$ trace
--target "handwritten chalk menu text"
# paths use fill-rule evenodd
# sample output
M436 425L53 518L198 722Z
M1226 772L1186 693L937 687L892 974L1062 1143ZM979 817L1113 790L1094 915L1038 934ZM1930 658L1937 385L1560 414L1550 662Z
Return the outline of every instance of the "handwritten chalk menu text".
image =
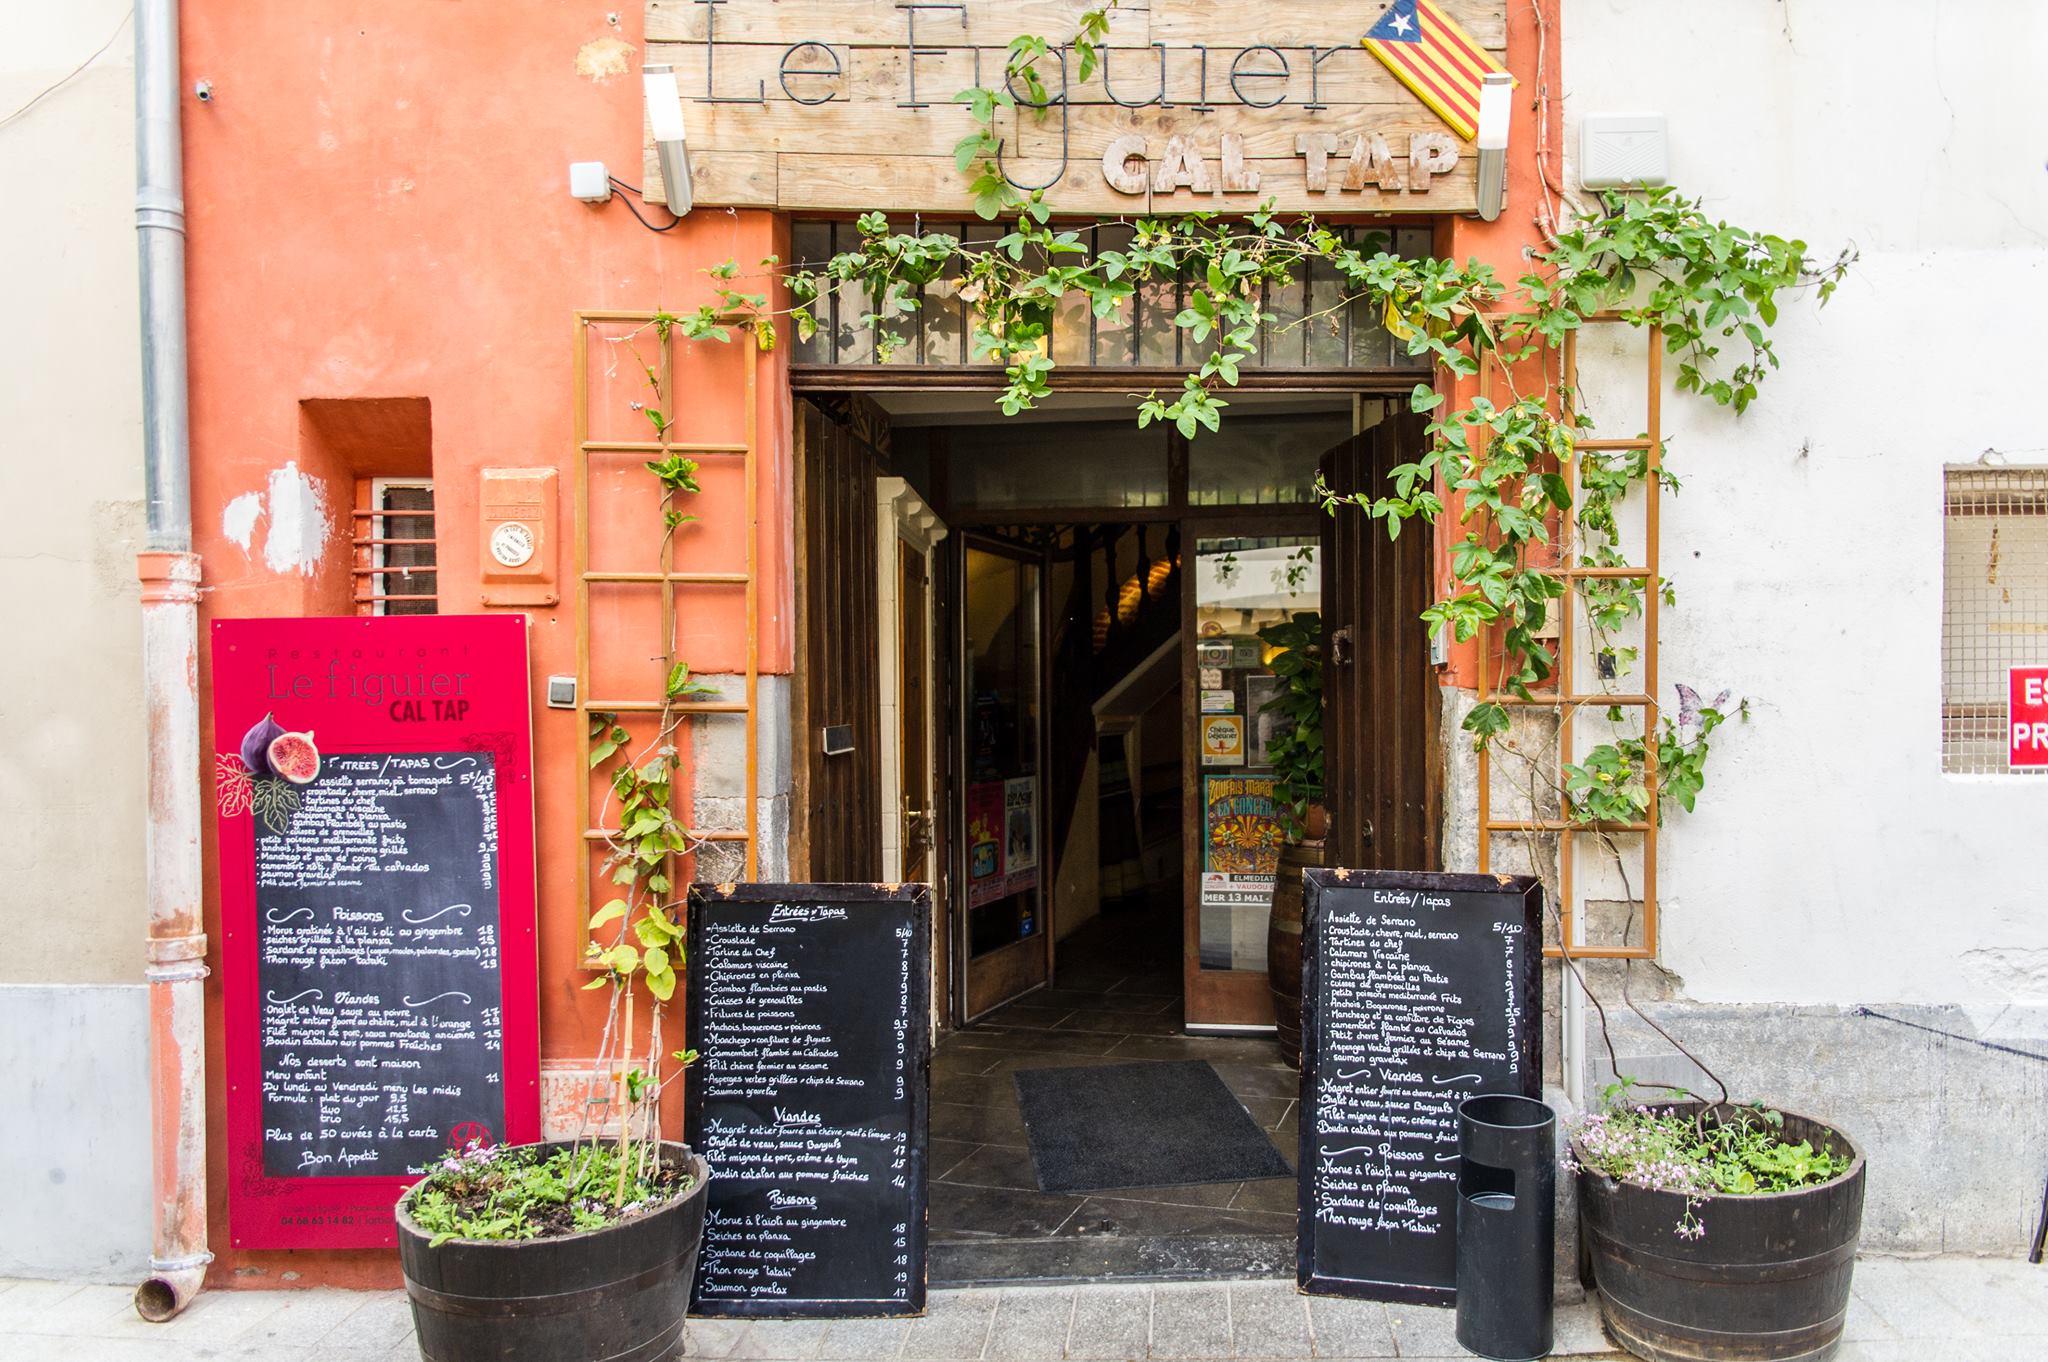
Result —
M332 755L282 831L259 828L256 841L264 1166L273 1177L324 1173L403 1175L469 1138L496 1142L505 1128L498 940L496 782L491 753Z
M689 921L689 1038L702 1057L687 1072L687 1139L713 1169L693 1307L697 1314L793 1317L915 1314L925 1301L930 899L926 886L812 884L693 887Z
M212 764L220 841L221 965L226 1006L230 1237L238 1248L377 1247L394 1243L392 1204L418 1171L453 1146L528 1142L539 1137L530 692L523 617L222 620L213 627L215 753Z
M1445 1305L1455 1298L1455 1234L1458 1175L1457 1107L1480 1092L1540 1095L1541 888L1534 879L1502 876L1335 870L1305 871L1304 998L1298 1280L1304 1292Z

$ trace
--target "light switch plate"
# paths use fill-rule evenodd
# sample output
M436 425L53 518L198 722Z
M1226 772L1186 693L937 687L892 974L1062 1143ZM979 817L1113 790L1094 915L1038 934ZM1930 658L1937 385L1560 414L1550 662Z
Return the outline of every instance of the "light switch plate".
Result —
M1584 188L1592 189L1665 185L1670 180L1667 121L1663 114L1587 114L1581 125L1579 179Z

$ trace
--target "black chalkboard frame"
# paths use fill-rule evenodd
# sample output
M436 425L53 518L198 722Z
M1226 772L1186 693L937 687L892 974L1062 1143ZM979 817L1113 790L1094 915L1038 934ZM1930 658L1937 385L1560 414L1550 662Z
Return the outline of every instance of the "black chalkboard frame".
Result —
M931 1028L930 1000L932 923L932 890L926 884L834 883L790 884L786 883L696 884L690 887L687 923L688 999L686 1008L688 1044L701 1033L697 965L705 915L724 903L754 905L784 903L829 904L907 910L912 930L910 973L914 986L907 1031L909 1050L917 1059L912 1081L908 1083L909 1129L906 1221L911 1227L911 1295L905 1302L869 1298L795 1299L786 1297L692 1303L692 1316L797 1319L917 1316L925 1312L928 1282L928 1195ZM685 1071L685 1132L693 1146L702 1142L695 1114L702 1109L703 1072L695 1066ZM709 1171L714 1190L718 1174L715 1167ZM878 913L877 930L888 929Z
M1337 1276L1320 1272L1313 1188L1315 1165L1314 1078L1325 1038L1320 1011L1317 971L1321 954L1321 927L1327 913L1326 896L1333 892L1387 888L1413 891L1489 895L1504 900L1503 920L1519 921L1531 949L1524 949L1515 985L1526 1024L1519 1033L1518 1064L1522 1077L1520 1095L1534 1099L1541 1097L1542 948L1542 886L1534 876L1312 868L1304 871L1304 918L1300 1111L1297 1172L1298 1184L1297 1283L1304 1293L1435 1306L1452 1306L1456 1297L1455 1285L1432 1285Z

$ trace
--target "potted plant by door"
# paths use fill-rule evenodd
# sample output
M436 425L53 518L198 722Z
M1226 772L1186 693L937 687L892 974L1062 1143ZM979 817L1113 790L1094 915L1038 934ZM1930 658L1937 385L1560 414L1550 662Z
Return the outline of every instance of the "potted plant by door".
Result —
M1654 1362L1736 1358L1764 1360L1819 1359L1831 1354L1843 1331L1860 1228L1865 1178L1864 1156L1846 1134L1817 1120L1764 1107L1694 1101L1642 1102L1623 1084L1573 1128L1565 1162L1577 1173L1584 1249L1607 1328L1629 1352Z
M1323 865L1327 815L1324 803L1322 630L1319 612L1303 611L1257 629L1258 637L1276 652L1269 665L1281 684L1260 711L1275 716L1274 732L1266 747L1267 760L1274 770L1275 801L1286 834L1280 848L1268 935L1268 973L1282 1058L1292 1067L1300 1064L1303 906L1303 869Z
M396 1210L400 1256L421 1354L427 1362L543 1357L555 1362L646 1362L679 1354L704 1223L708 1172L702 1158L659 1134L663 1005L673 995L683 957L683 927L668 903L660 858L640 860L636 846L632 883L634 900L614 899L591 917L591 963L601 971L586 987L612 987L614 1010L606 1028L617 1135L505 1148L478 1146L452 1151L400 1198ZM627 824L670 821L665 802L627 791ZM643 1053L635 1053L634 995L642 988L652 995ZM609 925L620 937L610 946L595 944L596 934ZM688 1065L696 1052L680 1051L668 1057Z

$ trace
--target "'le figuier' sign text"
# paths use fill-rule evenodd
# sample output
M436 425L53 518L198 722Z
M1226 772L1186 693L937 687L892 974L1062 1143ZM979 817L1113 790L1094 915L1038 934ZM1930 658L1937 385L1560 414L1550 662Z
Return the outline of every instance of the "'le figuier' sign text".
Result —
M1469 212L1474 206L1475 157L1450 129L1358 44L1383 7L1289 0L1237 5L1208 0L1127 0L1114 12L1104 59L1084 82L1072 54L1056 52L1039 62L1046 102L998 112L1004 171L1022 189L1041 187L1062 210L1111 214L1249 208L1269 198L1284 212ZM1079 5L1062 0L648 0L646 61L675 66L681 87L696 203L798 210L968 212L972 205L953 148L974 126L955 92L1001 81L1009 40L1027 32L1056 43L1070 37ZM1440 0L1442 7L1496 58L1504 54L1506 0ZM645 170L650 196L659 197L659 173L650 153Z

